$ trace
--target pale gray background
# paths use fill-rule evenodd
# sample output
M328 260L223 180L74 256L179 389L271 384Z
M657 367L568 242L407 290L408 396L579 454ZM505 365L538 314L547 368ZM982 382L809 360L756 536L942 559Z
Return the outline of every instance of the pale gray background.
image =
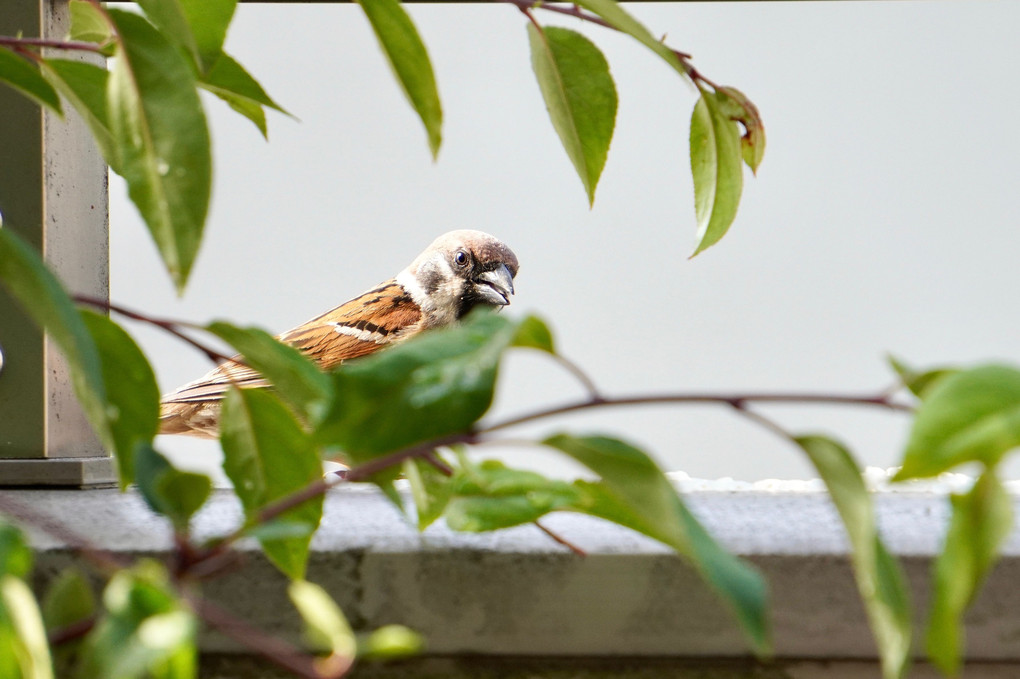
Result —
M512 245L522 262L512 313L536 312L552 323L562 351L584 366L607 392L771 390L875 391L891 382L882 356L889 350L918 365L990 359L1020 360L1016 204L1020 183L1018 2L852 2L627 4L627 8L672 46L692 53L707 77L743 89L760 107L768 131L768 150L757 180L748 177L737 222L722 243L689 262L695 232L687 139L693 91L649 51L610 31L539 12L541 20L582 30L605 51L619 90L620 110L611 154L592 211L549 123L530 68L524 17L508 5L409 6L433 57L445 111L445 138L438 164L432 164L420 124L407 106L357 6L241 6L227 47L300 122L271 114L270 143L218 101L206 102L215 142L215 192L206 241L186 296L177 300L118 178L112 181L113 299L155 314L201 321L217 317L283 331L393 275L438 234L453 228L487 229ZM597 413L534 428L611 432L648 447L666 466L698 476L752 479L811 475L797 452L721 407L661 407ZM826 430L846 440L867 464L894 465L906 432L901 416L828 407L768 410L796 431ZM522 354L507 361L496 412L508 414L580 396L576 383L537 356ZM206 371L206 358L155 331L134 326L136 336L153 355L164 392ZM163 438L162 447L196 463L216 460L216 445ZM542 464L552 453L510 452L521 464Z

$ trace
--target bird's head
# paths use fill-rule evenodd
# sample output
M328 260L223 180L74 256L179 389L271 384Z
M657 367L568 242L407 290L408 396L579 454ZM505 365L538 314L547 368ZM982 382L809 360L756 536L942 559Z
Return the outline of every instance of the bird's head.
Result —
M428 325L442 325L461 317L478 305L502 306L510 304L510 296L514 293L513 280L519 268L517 257L509 247L491 235L475 230L456 230L438 237L397 279L422 308L431 321Z

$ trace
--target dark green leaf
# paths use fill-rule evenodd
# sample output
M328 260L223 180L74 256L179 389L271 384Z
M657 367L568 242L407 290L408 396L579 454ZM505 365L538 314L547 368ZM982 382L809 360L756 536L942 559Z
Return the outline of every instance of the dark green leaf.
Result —
M1013 524L1012 499L993 470L986 470L977 480L969 493L952 495L952 518L946 537L945 545L934 566L934 595L927 632L927 651L932 662L947 676L959 675L964 641L963 616L998 558L1000 547L1008 536Z
M101 45L108 45L113 39L113 33L111 25L97 6L84 0L69 0L69 13L71 22L69 36L71 40L91 42Z
M589 205L593 203L595 190L606 161L615 125L617 106L617 93L605 58L596 46L581 34L564 28L552 27L538 28L532 23L527 23L530 44L532 65L553 125L567 154L581 179L589 199Z
M53 679L53 669L45 630L35 597L27 584L21 579L12 575L0 575L0 676L31 679Z
M211 181L210 144L206 121L197 92L194 72L177 49L145 19L132 13L108 9L116 26L120 42L116 60L112 62L109 87L109 119L114 141L119 153L119 161L113 165L127 181L130 195L146 223L179 292L183 290L200 244L209 202Z
M549 479L535 472L508 468L499 461L487 460L479 464L464 467L453 481L452 498L445 513L446 523L454 530L475 532L495 530L534 521L552 511L569 507L578 503L580 496L577 490L569 483Z
M25 60L6 48L0 46L0 83L4 83L41 106L45 106L59 115L63 113L58 94L51 85L40 73L38 69Z
M527 316L519 322L516 334L513 339L512 346L517 347L533 348L551 354L556 354L555 343L551 330L545 322L536 316Z
M742 190L741 143L736 123L729 119L720 108L718 95L703 89L692 116L690 131L690 156L694 185L696 214L698 225L696 255L717 242L726 234L736 215Z
M656 38L641 24L623 9L621 5L615 0L579 0L575 4L594 13L622 32L634 38L658 55L675 70L682 75L687 76L687 70L681 62L676 53Z
M137 448L136 459L136 481L143 497L154 511L169 518L180 533L186 531L190 518L207 500L212 488L211 480L206 475L177 470L165 457L149 445L142 445Z
M80 115L89 127L107 163L116 171L119 158L110 129L106 95L109 73L105 68L82 62L63 59L49 59L41 61L41 67L49 79Z
M222 49L227 31L236 9L237 0L179 0L185 17L193 35L198 52L201 72L208 73L223 55Z
M27 578L32 568L32 552L21 530L0 517L0 575L10 575L22 579Z
M924 398L916 414L905 452L902 467L895 480L934 476L965 462L978 461L989 467L996 466L1003 455L1020 444L1020 370L1006 365L984 365L955 373L938 380L924 394Z
M208 73L201 80L200 85L226 102L235 110L251 120L258 128L265 138L267 134L266 121L263 106L267 106L288 115L291 115L282 108L268 95L257 81L235 60L224 53Z
M364 660L390 660L402 658L419 654L425 650L425 640L421 635L402 625L386 625L374 631L359 643L358 658Z
M112 451L116 457L121 488L126 488L134 479L134 454L137 445L151 443L158 430L160 394L153 372L144 355L130 336L118 325L107 317L88 310L81 310L82 317L100 356L106 400L106 417L112 440Z
M81 571L74 567L69 567L60 573L49 585L42 603L42 612L47 630L52 632L89 619L96 615L97 603L91 585Z
M432 66L428 53L413 23L398 0L357 0L365 13L386 56L406 96L424 124L433 158L437 156L441 142L442 110Z
M224 322L213 322L205 328L228 343L244 357L245 363L258 371L270 381L281 399L291 407L304 421L315 422L320 420L328 406L331 392L330 378L317 368L313 362L294 347L280 342L263 330L256 328L240 328Z
M256 522L260 510L268 504L308 486L322 478L322 469L318 450L288 409L275 394L264 390L231 388L224 399L221 416L221 440L224 453L224 470L233 483L249 522ZM296 580L304 577L311 535L303 536L261 540L263 549L271 561L290 578ZM283 520L306 524L314 528L318 527L322 512L323 497L319 495L280 515Z
M328 593L320 586L304 580L293 580L288 587L288 594L303 619L309 644L316 650L329 653L340 658L353 659L357 650L356 640L348 622L339 607Z
M37 325L45 329L67 359L75 393L91 423L107 446L112 447L113 439L107 420L106 396L100 355L84 322L58 281L46 267L37 252L9 230L0 228L0 281Z
M432 465L420 459L408 459L403 462L403 472L410 484L412 497L416 508L418 530L424 530L443 514L452 496L453 488L452 479L442 474Z
M103 601L108 613L90 633L86 639L82 663L85 676L99 678L135 679L150 676L160 679L183 679L197 676L197 654L195 644L196 622L190 610L178 600L162 565L152 561L145 561L130 569L119 570L111 579L103 595Z
M334 374L334 401L317 435L324 444L339 447L352 462L357 463L414 445L466 430L484 414L491 404L500 357L516 336L516 325L505 317L484 310L472 314L457 326L432 331L372 355L347 363Z
M793 439L806 453L823 480L842 519L851 545L855 577L879 648L883 675L887 679L901 678L905 675L910 658L912 618L906 581L899 563L887 551L877 532L871 498L857 465L848 450L836 441L822 436L803 436Z
M674 488L647 454L622 441L600 436L575 437L561 434L546 439L543 443L562 451L603 477L599 482L576 481L574 486L583 494L574 509L623 525L667 544L690 561L702 577L733 610L746 636L759 656L768 654L771 645L767 609L767 587L759 572L752 566L724 550L688 510Z
M924 398L929 389L941 379L951 374L957 373L959 369L947 367L937 368L921 371L912 368L896 357L891 355L887 357L890 365L897 374L905 387L918 398Z

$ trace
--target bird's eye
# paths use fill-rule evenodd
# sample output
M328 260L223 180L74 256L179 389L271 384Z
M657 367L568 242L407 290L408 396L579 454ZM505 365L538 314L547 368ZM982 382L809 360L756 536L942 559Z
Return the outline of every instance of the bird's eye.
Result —
M462 250L456 252L455 257L455 262L457 265L462 267L467 265L469 260L467 253Z

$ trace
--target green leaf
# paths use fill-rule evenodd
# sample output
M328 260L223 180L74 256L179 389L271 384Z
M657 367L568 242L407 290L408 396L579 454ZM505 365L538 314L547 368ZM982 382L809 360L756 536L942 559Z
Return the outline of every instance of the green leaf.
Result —
M0 575L10 575L22 579L27 578L32 568L32 552L22 531L0 517Z
M682 63L676 53L651 34L648 29L626 12L616 0L579 0L575 4L594 13L622 32L631 36L650 49L681 75L688 76L687 70Z
M896 357L891 355L886 358L890 365L899 377L904 387L919 398L924 398L931 387L941 379L959 371L957 368L945 367L937 368L921 371L912 368Z
M294 580L288 586L288 595L300 614L304 622L309 645L318 651L327 652L336 657L353 660L357 651L356 639L350 626L340 608L326 591L318 585L304 580Z
M531 348L555 355L556 353L554 338L550 329L544 321L536 316L527 316L519 322L516 333L512 342L512 346L516 347Z
M277 394L303 419L310 422L320 421L328 406L331 394L331 383L329 377L318 368L315 363L294 347L281 342L259 328L242 328L220 321L207 325L206 330L227 342L243 356L246 364L260 373L271 382Z
M47 630L54 631L88 620L96 614L97 604L92 588L87 579L77 567L69 567L62 571L50 584L43 599L42 612Z
M236 8L237 0L137 0L146 15L168 40L186 52L193 61L198 72L207 73L220 57L227 30Z
M904 455L903 465L894 480L935 476L965 462L978 461L989 467L996 466L1004 454L1020 444L1020 371L1011 366L992 364L964 370L940 379L928 390L916 414Z
M742 190L741 144L736 124L725 115L719 106L719 95L702 89L701 96L693 111L690 130L690 153L695 195L695 204L698 227L696 239L698 244L692 256L696 255L716 243L726 234L736 215Z
M403 462L403 472L410 485L412 498L415 504L417 516L417 523L419 530L424 530L442 515L448 505L453 493L453 486L452 479L442 474L432 465L420 459L408 459Z
M372 355L346 363L333 376L334 400L317 434L318 440L327 445L338 446L354 464L414 445L466 430L484 414L491 404L500 358L516 334L516 325L505 317L480 309L455 326L432 331Z
M501 461L487 460L480 464L464 467L453 481L452 498L445 513L446 523L454 530L475 532L495 530L534 521L550 512L576 505L580 498L578 491L569 483L549 479L535 472L507 468Z
M571 30L555 27L540 28L529 22L527 28L530 44L532 65L553 125L567 154L581 179L589 199L589 205L593 204L595 190L606 161L614 129L618 101L616 90L606 59L595 45L581 34Z
M114 36L111 24L97 6L85 0L70 0L69 4L70 24L69 36L71 40L88 42L92 42L101 45L107 45L113 40Z
M936 560L934 567L934 596L927 629L927 651L932 662L947 676L956 676L960 673L965 631L963 617L998 558L1000 548L1010 532L1013 522L1012 499L993 470L985 470L967 494L952 494L952 516L943 551Z
M23 580L12 575L0 575L0 676L25 679L53 679L52 662L45 630L36 600L31 590Z
M191 517L208 499L213 484L207 475L178 470L161 454L150 445L140 445L136 454L136 480L140 491L149 506L156 512L169 518L178 532L185 532Z
M39 327L44 328L62 352L67 360L75 393L93 427L107 446L112 448L113 438L107 419L106 392L100 355L84 322L65 291L34 249L9 230L0 228L0 281Z
M99 353L106 399L106 421L111 434L112 450L116 458L121 489L126 488L134 479L134 456L137 445L151 443L158 430L160 394L152 368L135 342L121 327L107 317L89 310L81 310L82 318Z
M741 137L741 153L744 161L755 175L764 156L766 140L763 122L757 108L750 99L736 88L723 86L718 88L716 96L722 110L727 117L742 124L746 132Z
M767 587L761 575L754 567L724 550L688 510L669 481L648 455L625 442L601 436L576 437L561 434L545 439L544 444L562 451L603 477L598 482L576 481L574 485L582 495L574 509L633 529L668 545L689 560L703 578L731 608L756 653L767 656L771 647L767 608Z
M120 160L112 164L127 182L130 196L146 223L178 291L182 292L199 248L210 198L211 174L210 143L206 121L197 92L194 72L177 49L145 19L132 13L109 9L119 37L119 48L111 66L108 99L110 127Z
M39 70L27 61L8 49L0 46L0 82L4 83L41 106L45 107L59 115L63 114L58 94L47 80L40 74Z
M197 676L196 622L190 610L179 601L162 566L154 561L144 561L133 568L121 570L114 574L104 592L103 601L108 613L87 636L82 662L85 677L132 679L152 676L161 679L183 679Z
M441 142L442 110L432 66L428 53L413 23L398 0L357 0L364 12L406 96L424 124L433 158L437 156Z
M886 549L877 532L871 498L856 462L846 448L830 438L812 435L795 437L794 441L805 451L824 482L843 521L851 547L855 578L879 648L883 677L887 679L901 678L905 675L910 659L912 616L906 581L900 564Z
M109 73L105 68L86 63L63 59L46 59L39 64L49 80L72 105L89 127L105 159L114 171L118 171L119 154L116 148L110 128L106 96Z
M404 626L395 624L384 626L374 631L365 639L359 643L358 657L362 660L392 660L417 655L425 650L425 640L421 635Z
M257 522L259 511L268 504L308 486L322 478L322 469L318 449L287 408L275 394L264 390L231 388L224 399L221 414L221 440L224 453L224 470L233 483L249 523ZM285 574L294 581L303 578L307 563L311 535L262 540L261 544L268 558ZM316 529L321 518L323 500L321 494L280 515L280 519L306 524Z
M236 60L224 53L211 69L201 78L200 85L223 100L235 110L251 120L258 128L264 137L267 137L266 119L263 106L267 106L287 115L291 115L276 103L264 90L258 82Z

